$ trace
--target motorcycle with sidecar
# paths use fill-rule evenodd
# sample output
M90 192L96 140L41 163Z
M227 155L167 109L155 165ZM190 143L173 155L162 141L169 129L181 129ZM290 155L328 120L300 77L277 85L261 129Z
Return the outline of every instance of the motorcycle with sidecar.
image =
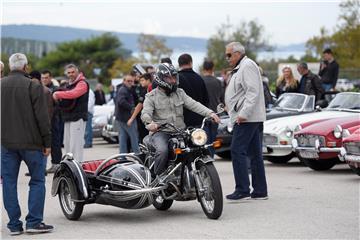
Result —
M81 217L84 205L94 203L114 206L127 209L140 209L152 205L159 210L166 210L170 208L174 201L186 201L195 200L199 201L206 216L211 219L217 219L221 216L223 208L223 200L222 189L218 173L214 165L214 161L209 152L210 147L220 147L220 142L207 143L207 135L203 129L206 118L200 128L177 129L173 124L164 124L159 127L169 127L173 128L169 144L168 168L161 174L154 178L151 173L154 163L155 150L148 138L144 138L144 143L140 145L140 153L116 154L102 160L79 162L69 153L65 155L54 175L52 187L52 196L58 196L63 215L70 220L77 220Z

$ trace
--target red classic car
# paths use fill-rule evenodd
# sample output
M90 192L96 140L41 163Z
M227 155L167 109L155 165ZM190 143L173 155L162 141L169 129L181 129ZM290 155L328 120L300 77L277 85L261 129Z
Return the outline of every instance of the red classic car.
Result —
M336 118L318 122L314 121L314 124L305 124L307 126L296 132L293 142L293 146L300 160L307 166L314 170L327 170L333 167L333 166L340 161L338 156L341 151L342 143L343 129L348 129L355 126L360 126L360 114L356 114L352 116Z
M343 158L348 164L353 171L358 175L360 176L360 126L356 126L348 129L343 130L348 136L343 139L343 145L344 151L342 152Z

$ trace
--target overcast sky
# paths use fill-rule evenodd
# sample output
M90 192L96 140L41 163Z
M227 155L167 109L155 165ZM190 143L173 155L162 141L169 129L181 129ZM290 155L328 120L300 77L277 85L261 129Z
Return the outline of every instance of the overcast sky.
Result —
M319 34L319 30L323 26L331 30L336 26L339 13L339 1L244 1L180 0L157 0L139 1L141 0L111 1L90 0L84 1L60 1L0 0L2 14L1 19L2 24L36 24L60 26L68 26L100 30L138 33L142 32L147 33L174 36L188 36L208 38L215 33L217 28L229 18L231 24L235 26L243 20L248 21L255 19L265 27L265 32L269 39L271 44L288 44L304 42L313 36Z

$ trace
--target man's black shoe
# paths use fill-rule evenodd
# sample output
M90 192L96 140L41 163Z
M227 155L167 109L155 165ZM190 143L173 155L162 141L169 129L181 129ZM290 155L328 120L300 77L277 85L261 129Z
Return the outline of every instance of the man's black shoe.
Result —
M20 229L14 230L10 230L10 235L12 235L13 236L22 234L24 232L22 226Z
M248 200L250 199L250 195L246 195L235 192L234 193L227 195L226 194L226 199L230 201L237 201L237 202L241 201Z
M256 200L266 200L268 199L268 195L266 194L256 194L252 193L251 195L251 199Z
M26 231L28 233L43 233L50 232L55 228L51 225L46 225L45 223L41 223L39 224L34 227L28 228L27 226Z

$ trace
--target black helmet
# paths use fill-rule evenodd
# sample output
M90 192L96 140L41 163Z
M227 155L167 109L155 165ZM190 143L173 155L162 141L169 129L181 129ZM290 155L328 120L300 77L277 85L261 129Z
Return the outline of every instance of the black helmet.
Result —
M156 70L154 78L159 87L164 89L168 95L172 92L175 92L177 88L178 82L178 73L174 66L172 64L166 63L162 63L160 64L159 64ZM176 82L175 84L168 82L170 81L166 80L172 77L176 77Z

